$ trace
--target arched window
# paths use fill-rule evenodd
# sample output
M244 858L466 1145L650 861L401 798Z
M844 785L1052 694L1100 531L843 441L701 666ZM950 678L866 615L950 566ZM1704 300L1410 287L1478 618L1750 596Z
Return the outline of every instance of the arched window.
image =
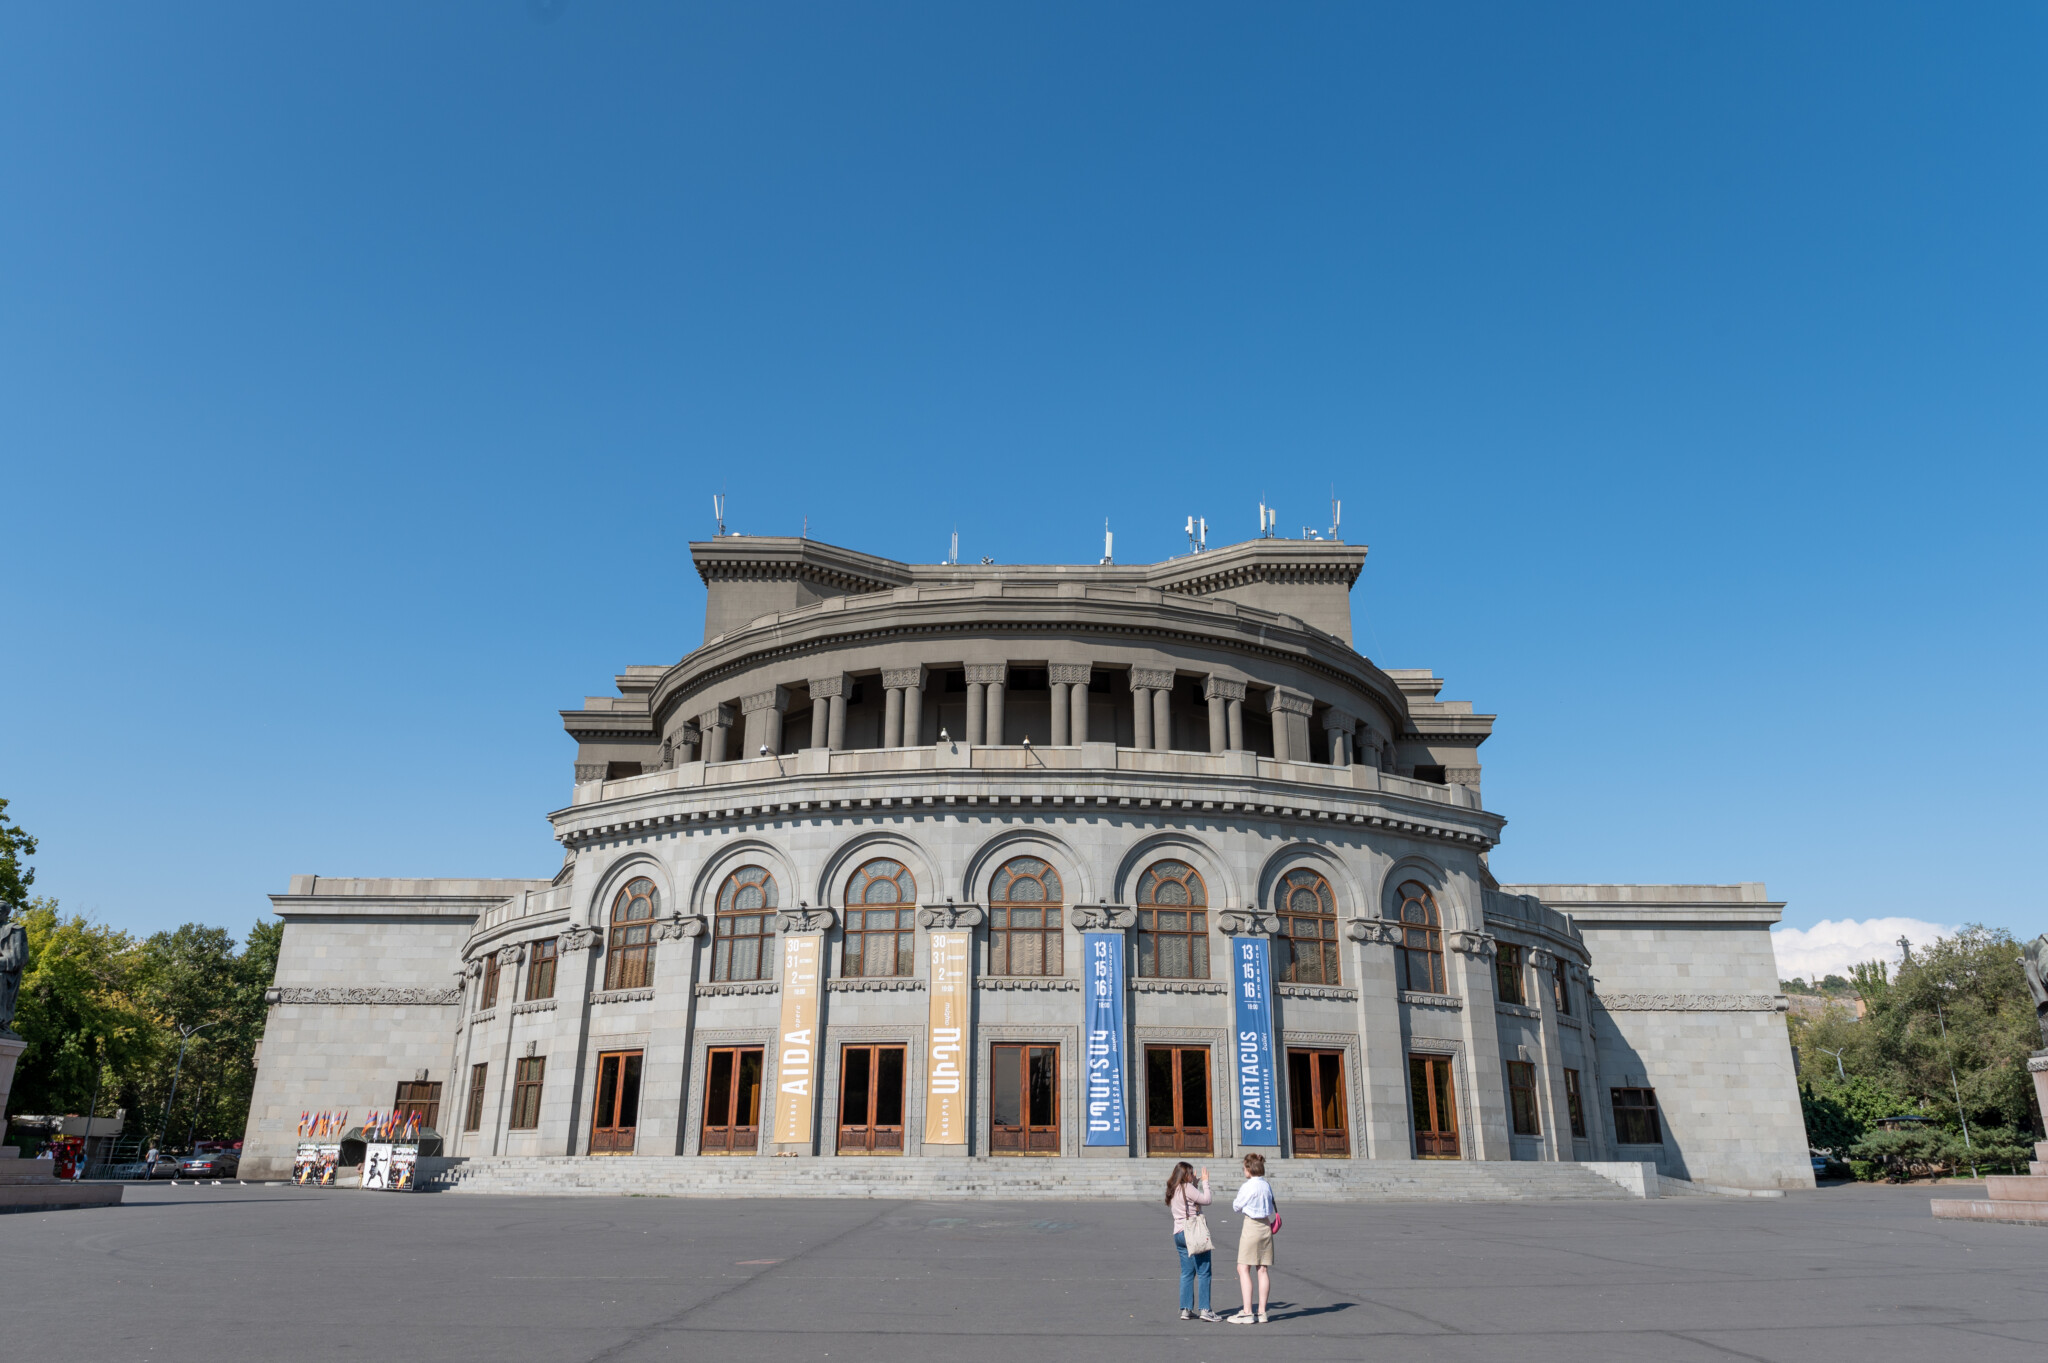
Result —
M901 862L879 858L862 865L849 880L846 895L846 923L843 974L848 977L906 976L913 972L914 915L916 895L915 879Z
M650 879L642 877L629 881L620 891L613 904L606 947L607 951L606 990L646 988L651 979L652 923L658 908L658 890Z
M1298 868L1283 875L1277 890L1275 908L1280 924L1278 980L1297 983L1336 985L1340 983L1336 905L1328 879L1312 869Z
M1400 886L1400 917L1403 933L1401 950L1404 989L1441 995L1447 991L1440 913L1430 889L1417 882L1409 881Z
M1057 976L1063 974L1063 892L1058 874L1045 860L1018 856L997 869L990 886L990 972L996 975Z
M769 943L772 933L772 916L779 903L776 884L771 874L760 865L742 866L727 876L717 894L714 921L713 974L714 981L749 981L767 978L773 958Z
M1207 979L1209 974L1206 891L1199 873L1187 863L1171 860L1154 863L1140 876L1138 892L1139 976L1146 977Z

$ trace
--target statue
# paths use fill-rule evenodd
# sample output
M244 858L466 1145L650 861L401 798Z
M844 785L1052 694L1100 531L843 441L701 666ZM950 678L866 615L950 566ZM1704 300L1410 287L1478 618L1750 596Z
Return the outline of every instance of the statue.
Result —
M2034 1000L2044 1050L2048 1050L2048 934L2044 934L2025 946L2023 960L2027 983Z
M10 1035L22 975L28 962L28 944L26 930L20 923L11 922L12 907L0 902L0 1035Z

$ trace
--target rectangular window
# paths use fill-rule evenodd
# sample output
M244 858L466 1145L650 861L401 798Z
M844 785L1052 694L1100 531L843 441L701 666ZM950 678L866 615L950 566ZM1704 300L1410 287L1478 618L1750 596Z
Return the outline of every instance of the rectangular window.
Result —
M485 957L480 1000L478 1006L480 1010L489 1010L496 1006L499 989L501 969L497 954L494 950Z
M994 904L990 910L990 973L997 975L1034 976L1058 976L1064 974L1062 908L1058 905Z
M1147 1147L1149 1155L1210 1154L1213 1148L1213 1129L1210 1108L1209 1053L1206 1047L1173 1047L1149 1046L1145 1048L1147 1099Z
M512 1109L508 1125L512 1129L533 1129L538 1127L546 1057L526 1057L516 1060Z
M1455 1159L1460 1157L1450 1057L1412 1055L1409 1060L1411 1108L1416 1157L1424 1159Z
M1497 990L1499 1001L1522 1006L1526 1002L1522 979L1523 949L1518 945L1500 942L1497 947L1496 966Z
M1567 1068L1563 1070L1565 1094L1567 1101L1571 1132L1575 1138L1585 1139L1587 1135L1579 1084L1578 1070Z
M528 1001L551 999L554 995L559 943L555 937L533 942L529 948L529 963L525 996Z
M1054 1045L1004 1044L992 1046L990 1089L991 1154L1001 1155L1057 1155L1060 1151L1060 1126L1058 1106L1058 1048Z
M849 907L846 911L847 927L845 938L843 973L847 978L902 976L913 975L914 910L908 907L896 908Z
M421 1081L398 1083L394 1105L394 1112L401 1117L418 1114L422 1126L438 1130L438 1112L442 1086L440 1082Z
M1554 999L1558 1013L1565 1016L1570 1016L1572 1012L1566 962L1561 956L1555 962L1552 975Z
M1140 977L1208 979L1209 975L1207 914L1204 910L1141 907L1138 911L1138 973Z
M878 1045L850 1045L842 1048L840 1117L837 1150L842 1154L902 1154L904 1147L904 1103L905 1047Z
M1662 1137L1654 1090L1649 1088L1613 1088L1611 1092L1617 1144L1630 1145L1661 1145Z
M767 978L773 957L772 940L773 914L766 911L748 913L721 911L715 917L712 979L719 982L749 981Z
M700 1150L705 1154L753 1151L758 1147L764 1050L760 1047L709 1048L707 1055L704 1118Z
M1540 1136L1534 1068L1533 1062L1511 1061L1507 1063L1509 1084L1513 1134L1524 1136Z
M635 1146L638 1107L643 1071L643 1053L639 1051L600 1053L589 1153L593 1155L610 1154L631 1154Z
M482 1122L488 1065L480 1063L473 1065L464 1126L465 1131L472 1132L480 1130Z

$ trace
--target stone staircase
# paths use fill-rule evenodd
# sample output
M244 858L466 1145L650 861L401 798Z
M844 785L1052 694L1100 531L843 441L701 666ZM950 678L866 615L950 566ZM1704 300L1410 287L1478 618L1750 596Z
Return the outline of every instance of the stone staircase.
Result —
M1932 1215L1942 1219L1968 1219L2048 1226L2048 1141L2035 1144L2035 1158L2030 1164L2031 1176L1993 1176L1986 1179L1988 1198L1980 1200L1932 1198Z
M54 1161L47 1159L25 1159L17 1157L14 1147L6 1147L0 1162L0 1213L50 1211L117 1205L123 1200L122 1184L97 1181L58 1180L54 1174Z
M800 1159L636 1156L632 1157L490 1157L421 1160L420 1191L552 1196L623 1195L678 1197L854 1197L929 1200L1060 1198L1158 1200L1172 1161L985 1158L950 1160L875 1158ZM1402 1201L1488 1201L1621 1199L1657 1194L1654 1166L1609 1166L1635 1175L1626 1180L1577 1163L1537 1162L1274 1160L1269 1170L1284 1201L1327 1202ZM1233 1161L1209 1161L1220 1185L1233 1185L1238 1174Z

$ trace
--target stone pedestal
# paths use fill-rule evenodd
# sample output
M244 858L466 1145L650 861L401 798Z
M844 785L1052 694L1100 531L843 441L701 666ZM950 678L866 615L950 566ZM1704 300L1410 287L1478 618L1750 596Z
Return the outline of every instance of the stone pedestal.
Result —
M2048 1226L2048 1141L2036 1143L2030 1176L1987 1177L1987 1198L1983 1200L1935 1199L1932 1204L1933 1215L1945 1219L1971 1219ZM2028 1063L2042 1112L2048 1115L2048 1048L2034 1053Z
M25 1049L25 1041L10 1030L0 1030L0 1142L4 1142L7 1125L5 1115L7 1111L12 1081L18 1059Z

